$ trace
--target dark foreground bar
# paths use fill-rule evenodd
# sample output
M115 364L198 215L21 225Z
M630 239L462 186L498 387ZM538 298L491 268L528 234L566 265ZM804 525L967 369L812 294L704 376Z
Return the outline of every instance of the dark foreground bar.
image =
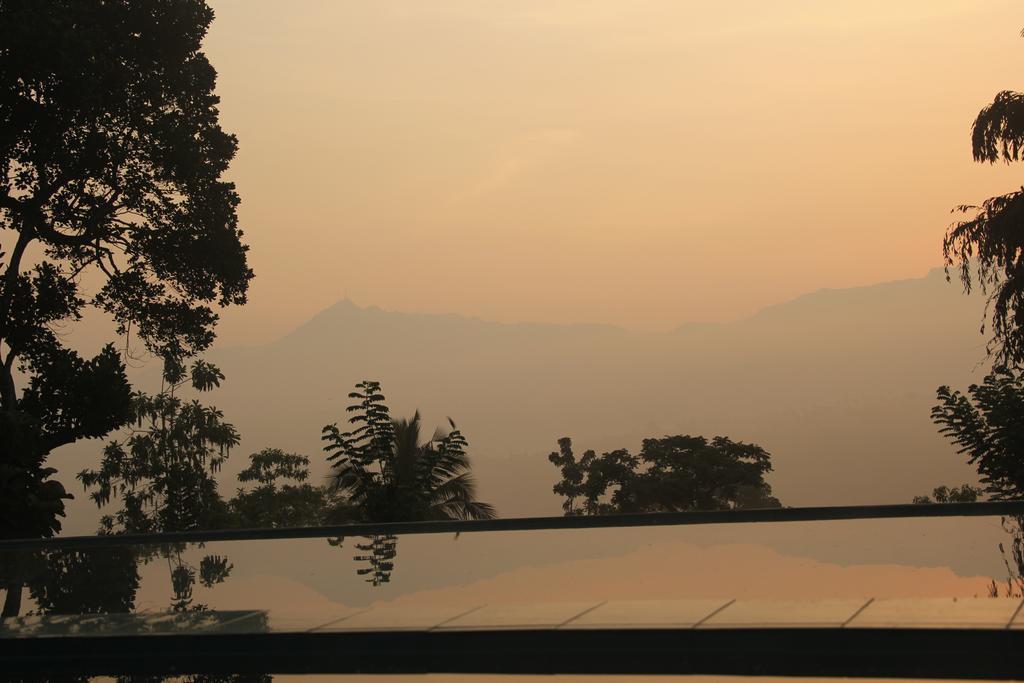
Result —
M329 633L291 633L29 638L0 640L0 656L5 674L57 675L305 673L312 674L407 674L430 673L520 674L686 674L987 679L1024 679L1024 629L947 629L747 628L743 629L639 629L436 631Z

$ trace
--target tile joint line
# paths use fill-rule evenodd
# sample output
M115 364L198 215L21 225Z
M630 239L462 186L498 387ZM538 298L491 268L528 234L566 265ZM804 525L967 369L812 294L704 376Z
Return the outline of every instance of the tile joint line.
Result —
M428 628L427 631L432 631L442 627L445 625L479 610L486 606L485 604L480 604L465 611L443 620L440 622Z
M862 605L847 619L841 624L840 628L845 628L857 617L870 605L875 601L875 597L871 597Z
M737 598L733 598L704 617L694 624L691 628L695 629L703 624L736 602Z
M572 622L606 604L608 600L606 600L585 609L567 620L557 625L555 628L558 629L566 626Z
M344 621L352 617L369 612L371 608L366 608L351 613L336 619L330 620L325 623L323 623L308 630L308 632L316 631L333 625Z
M219 629L225 626L253 618L255 616L261 614L261 610L252 610L244 614L227 620L223 622L211 624L201 627L196 631L209 631L212 629Z
M1010 629L1019 614L1024 606L1024 597L1021 601L1017 606L1009 620L1005 628Z

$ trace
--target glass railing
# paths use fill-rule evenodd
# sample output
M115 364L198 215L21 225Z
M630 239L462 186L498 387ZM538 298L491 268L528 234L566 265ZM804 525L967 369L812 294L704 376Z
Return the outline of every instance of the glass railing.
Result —
M1021 626L1021 529L1015 516L973 516L722 523L496 531L407 533L140 544L121 538L65 539L2 553L2 573L8 596L0 639L6 657L38 650L51 664L64 655L81 667L86 652L107 662L86 672L112 674L148 671L129 653L146 652L150 663L174 663L182 673L230 670L253 672L249 664L279 650L265 638L289 637L290 657L266 660L266 671L324 673L377 672L582 673L581 664L615 651L600 639L618 632L620 645L639 632L651 636L648 664L620 658L604 673L752 673L745 666L768 666L764 673L811 675L938 675L935 662L912 648L924 646L962 654L967 642L976 654L946 665L1000 677L1016 660L1008 648ZM855 633L857 647L872 649L918 633L948 640L905 645L903 659L881 658L877 671L852 661L801 660L821 668L798 671L780 657L788 647L756 639L784 632L791 643L827 649L837 644L817 642L824 634ZM721 658L721 670L707 671L708 661L670 659L683 631L690 637L731 637L736 656ZM449 662L429 654L453 637L485 638L489 655ZM395 657L341 659L323 654L353 647L356 642L378 654L394 647ZM559 657L538 658L537 651L567 636L588 639L564 643ZM209 650L204 636L231 638L229 650ZM436 639L428 649L407 640L412 636ZM507 525L538 526L538 520L503 520ZM717 652L721 642L702 642L700 652ZM408 526L375 525L376 531L408 531ZM752 643L734 639L737 633L759 634ZM996 639L979 644L979 633ZM154 635L174 636L156 641L144 639ZM206 654L193 660L195 646Z

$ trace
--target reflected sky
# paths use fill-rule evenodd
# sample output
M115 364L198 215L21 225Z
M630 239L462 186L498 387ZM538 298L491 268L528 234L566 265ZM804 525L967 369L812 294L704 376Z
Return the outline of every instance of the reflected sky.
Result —
M802 600L888 598L963 598L988 595L993 580L1005 583L1008 568L998 546L1013 539L997 517L980 517L571 530L404 536L393 540L387 582L372 582L372 539L347 538L338 546L321 539L226 542L145 548L129 564L112 562L109 549L91 551L104 562L69 561L67 552L43 558L21 554L4 561L5 572L19 571L28 587L21 614L74 612L75 600L87 596L78 611L95 612L190 610L262 610L303 619L335 616L347 609L393 607L397 609L470 608L486 605L645 600L737 599ZM125 596L116 592L117 581L132 583ZM48 601L41 609L39 595Z

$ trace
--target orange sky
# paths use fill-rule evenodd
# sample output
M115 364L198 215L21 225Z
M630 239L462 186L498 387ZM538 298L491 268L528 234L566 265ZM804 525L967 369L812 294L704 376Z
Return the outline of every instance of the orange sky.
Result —
M210 0L217 14L206 49L219 74L223 125L240 136L241 150L231 171L243 198L241 213L257 275L248 307L224 313L223 343L261 342L281 334L341 297L403 311L456 312L500 320L608 322L638 328L668 328L685 321L731 319L810 290L919 276L940 262L940 240L952 206L1019 187L1023 169L977 166L970 159L969 126L978 110L1000 89L1024 87L1018 78L1024 53L1024 10L1009 0L715 2L687 0L416 0L375 2Z

